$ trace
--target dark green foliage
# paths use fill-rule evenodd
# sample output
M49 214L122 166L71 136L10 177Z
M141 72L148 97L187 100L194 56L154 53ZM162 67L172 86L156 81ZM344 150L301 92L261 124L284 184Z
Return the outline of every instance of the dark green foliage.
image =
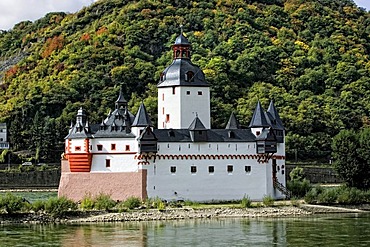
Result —
M304 197L309 190L310 190L312 186L308 180L304 178L304 175L303 168L296 166L290 173L290 179L287 183L287 187L290 192L291 192L293 197L300 198Z
M139 198L135 197L131 197L127 198L124 202L124 206L128 208L128 209L132 209L140 207L140 206L142 203L142 202Z
M35 212L41 212L45 210L45 206L46 202L44 201L38 200L32 203L32 210Z
M370 191L366 191L346 186L342 186L333 188L324 188L317 186L314 187L306 194L305 199L306 203L315 204L339 204L346 205L344 204L353 205L365 203L370 203Z
M99 123L113 106L121 83L124 87L126 99L131 99L130 106L136 106L143 96L146 89L151 90L158 80L160 72L171 63L172 58L170 46L180 31L179 25L183 23L185 33L192 44L193 61L201 67L211 85L212 101L212 125L215 129L224 127L231 112L235 109L242 125L248 126L255 104L258 99L267 107L268 101L274 99L288 133L286 139L288 159L293 159L297 153L297 159L329 159L331 150L331 139L342 129L357 129L369 125L368 114L370 107L369 58L370 44L369 13L355 7L352 1L279 1L177 1L173 2L140 0L136 1L100 0L75 14L51 13L33 23L28 21L17 24L11 31L0 31L0 122L7 121L9 128L13 151L27 150L36 162L57 161L63 151L63 139L68 132L68 127L75 118L76 111L81 107L87 109L90 123ZM154 120L156 113L156 95L150 92L145 103L150 114Z
M24 201L22 197L16 196L9 192L2 196L0 196L0 209L5 211L6 213L11 214L19 211L26 206L26 202Z
M113 200L112 200L110 196L105 194L101 194L94 198L94 208L98 210L105 210L107 211L112 209L116 204L117 203Z
M339 175L350 187L354 187L362 189L369 189L370 187L370 128L365 128L360 131L356 132L352 130L344 130L334 137L332 146L333 152L334 167Z
M56 197L48 199L45 203L45 212L48 213L54 217L61 217L65 215L68 211L75 210L77 209L77 203L73 202L72 200L68 199L65 197L60 197L58 198Z

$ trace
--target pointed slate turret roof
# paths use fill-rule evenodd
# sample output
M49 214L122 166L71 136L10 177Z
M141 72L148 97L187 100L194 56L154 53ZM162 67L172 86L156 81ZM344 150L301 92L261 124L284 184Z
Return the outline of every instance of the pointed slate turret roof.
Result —
M196 116L192 123L190 125L188 129L193 131L202 130L207 130L204 125L198 117L199 116Z
M261 105L260 101L258 101L257 105L252 117L249 127L268 127L270 126L266 118L265 112L264 111Z
M144 104L142 102L141 104L136 115L132 125L132 127L140 127L153 126L151 122L150 118L147 112Z
M227 124L225 128L226 129L240 129L240 125L239 122L236 117L234 113L235 112L232 112L229 119Z
M177 45L190 45L190 43L187 38L183 35L183 32L182 29L180 34L176 39L174 44Z
M273 100L271 100L270 104L267 111L270 115L272 119L271 119L273 124L275 128L280 129L284 129L284 126L280 117L275 106L274 105Z
M127 102L124 97L123 94L123 90L121 85L120 90L120 92L118 97L116 101L115 102L115 106L117 110L120 106L124 105L122 106L124 106L128 103Z

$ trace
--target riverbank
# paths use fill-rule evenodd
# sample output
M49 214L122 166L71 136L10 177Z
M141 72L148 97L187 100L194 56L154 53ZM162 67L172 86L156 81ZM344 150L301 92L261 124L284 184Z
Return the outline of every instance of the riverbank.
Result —
M59 218L54 218L46 214L18 214L10 215L4 214L0 215L0 224L29 223L39 224L44 223L82 224L86 223L109 222L140 221L155 221L178 220L193 219L216 218L237 218L284 217L302 217L314 214L341 213L364 213L368 211L357 208L348 208L327 206L303 204L298 207L292 206L259 207L257 208L214 208L196 209L188 207L180 208L170 208L160 211L156 209L145 210L133 210L128 212L118 213L109 213L105 211L87 211L89 212L77 211L69 212L65 217ZM368 210L369 206L364 207Z

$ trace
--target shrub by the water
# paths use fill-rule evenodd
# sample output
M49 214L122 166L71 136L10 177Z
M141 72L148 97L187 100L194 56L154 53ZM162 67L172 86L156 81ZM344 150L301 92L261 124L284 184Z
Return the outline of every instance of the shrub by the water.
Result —
M303 168L297 166L289 173L290 179L287 183L287 187L290 192L291 192L293 197L300 198L304 197L306 194L312 187L309 181L304 177L304 173Z
M38 200L32 203L32 209L34 212L38 212L46 210L45 209L45 201Z
M71 200L66 198L67 197L62 197L58 198L54 197L55 198L49 198L45 203L45 211L51 215L55 217L59 217L65 215L66 212L77 209L77 203L76 203Z
M1 210L5 210L6 213L11 214L22 210L26 205L26 203L22 197L13 195L12 193L8 192L3 196L0 196L0 208Z
M263 204L267 207L270 207L274 205L274 199L270 196L268 195L263 197L263 202L262 200Z
M250 197L245 195L242 199L241 202L241 207L244 208L250 208L251 206L252 201L251 201Z
M140 199L136 197L131 197L127 198L124 202L124 206L125 206L129 209L139 208L137 207L141 206L141 202L142 203Z
M85 195L81 202L80 207L80 209L85 210L90 210L94 209L95 203L94 199L90 196L92 195Z
M343 204L349 204L351 205L365 203L370 203L370 191L364 191L356 188L344 186L333 188L324 188L317 186L315 186L307 193L304 199L307 203L314 204L336 204L334 203Z
M108 195L104 194L100 194L95 198L94 203L94 208L100 210L111 210L116 204L116 202Z

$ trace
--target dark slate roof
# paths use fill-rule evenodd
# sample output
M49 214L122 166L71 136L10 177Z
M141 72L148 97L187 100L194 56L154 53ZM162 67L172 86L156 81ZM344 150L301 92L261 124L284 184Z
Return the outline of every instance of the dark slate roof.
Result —
M76 139L80 139L91 138L92 136L92 134L88 125L86 126L82 126L81 123L77 122L72 128L71 127L68 134L65 138L65 139L69 139L71 138Z
M208 129L207 132L207 142L253 142L257 139L249 129L241 129L231 130L234 134L232 139L229 134L230 130L222 129ZM154 129L154 135L158 138L158 142L192 142L190 132L190 130L182 129Z
M184 86L203 86L209 87L209 83L206 81L205 76L202 70L197 66L192 63L190 59L184 59L178 58L173 61L171 65L166 68L163 72L164 76L163 77L164 79L157 84L157 87ZM186 81L185 78L186 73L190 71L193 72L194 76L193 81Z
M240 129L240 125L239 122L236 117L234 113L232 112L229 119L227 124L225 128L226 129Z
M177 45L190 45L190 43L187 38L183 35L182 31L181 33L176 39L174 44Z
M263 140L263 141L270 140L276 141L276 137L273 132L270 128L266 128L262 130L261 134L257 137L256 136L256 140L260 141Z
M142 102L139 108L135 118L132 124L133 127L140 127L153 126L149 116L147 112L144 104Z
M207 130L204 125L198 117L199 116L196 116L192 123L190 125L188 129L193 131L202 130Z
M123 95L123 90L121 85L120 90L120 92L118 97L116 101L115 100L116 109L120 107L121 106L125 106L127 104L127 100L125 99Z
M260 101L258 101L257 105L253 114L249 127L270 127L270 125L267 120L266 117L265 113L261 105Z
M282 121L275 106L274 105L273 101L271 100L270 104L268 108L267 113L269 117L273 128L277 129L284 130L284 126Z

